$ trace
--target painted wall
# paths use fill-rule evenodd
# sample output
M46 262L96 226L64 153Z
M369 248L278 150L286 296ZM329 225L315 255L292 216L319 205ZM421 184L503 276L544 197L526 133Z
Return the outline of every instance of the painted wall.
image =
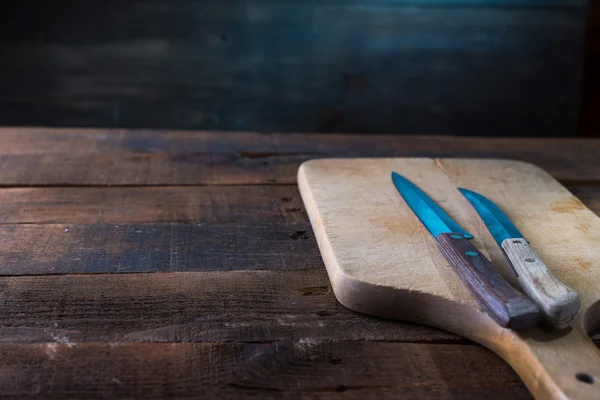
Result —
M578 132L586 7L581 0L424 0L406 1L384 0L154 0L150 1L22 2L3 6L0 42L0 125L32 125L315 132L388 132L480 135L571 136Z

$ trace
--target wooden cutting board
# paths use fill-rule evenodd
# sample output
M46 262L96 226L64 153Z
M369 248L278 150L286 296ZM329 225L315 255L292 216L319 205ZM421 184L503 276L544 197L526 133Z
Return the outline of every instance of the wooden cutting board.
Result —
M361 313L434 326L468 338L492 350L512 366L536 398L600 399L600 353L587 334L598 326L600 311L600 218L545 171L531 164L513 160L470 159L393 158L368 159L313 159L301 165L298 174L299 187L336 297L344 306ZM517 332L502 328L483 312L438 250L433 238L398 193L391 180L392 170L405 176L432 197L453 219L474 236L472 243L486 255L508 281L517 287L516 280L501 251L474 209L456 188L463 187L479 192L500 206L523 234L556 277L577 291L581 298L581 310L572 329L561 332L550 332L540 327Z

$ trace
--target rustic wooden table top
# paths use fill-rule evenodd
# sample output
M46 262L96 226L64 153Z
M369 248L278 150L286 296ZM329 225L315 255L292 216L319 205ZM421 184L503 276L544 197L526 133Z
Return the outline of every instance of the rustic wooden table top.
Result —
M298 165L309 158L333 156L443 156L511 158L535 163L554 175L596 213L600 213L600 140L484 139L480 138L127 131L72 129L6 128L0 130L0 398L153 398L206 396L284 398L296 397L325 398L531 398L512 369L487 349L452 334L424 326L372 318L345 309L335 300L295 182Z

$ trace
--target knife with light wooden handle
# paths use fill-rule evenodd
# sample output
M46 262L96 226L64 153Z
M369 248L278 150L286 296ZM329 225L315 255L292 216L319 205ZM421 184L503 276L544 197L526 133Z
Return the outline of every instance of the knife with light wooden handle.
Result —
M580 302L578 294L572 289L558 280L550 271L543 261L536 254L527 241L505 214L492 201L480 194L460 187L459 190L473 206L480 216L494 238L503 251L523 290L539 308L542 316L554 329L563 329L569 327L579 312Z

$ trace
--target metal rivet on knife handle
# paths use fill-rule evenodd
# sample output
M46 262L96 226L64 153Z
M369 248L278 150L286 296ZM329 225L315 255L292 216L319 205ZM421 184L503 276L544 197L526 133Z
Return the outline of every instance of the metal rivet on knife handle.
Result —
M531 326L537 323L539 319L539 310L532 301L514 288L503 279L489 261L466 239L454 239L453 234L441 233L435 238L441 252L464 284L484 311L501 326L517 330Z

